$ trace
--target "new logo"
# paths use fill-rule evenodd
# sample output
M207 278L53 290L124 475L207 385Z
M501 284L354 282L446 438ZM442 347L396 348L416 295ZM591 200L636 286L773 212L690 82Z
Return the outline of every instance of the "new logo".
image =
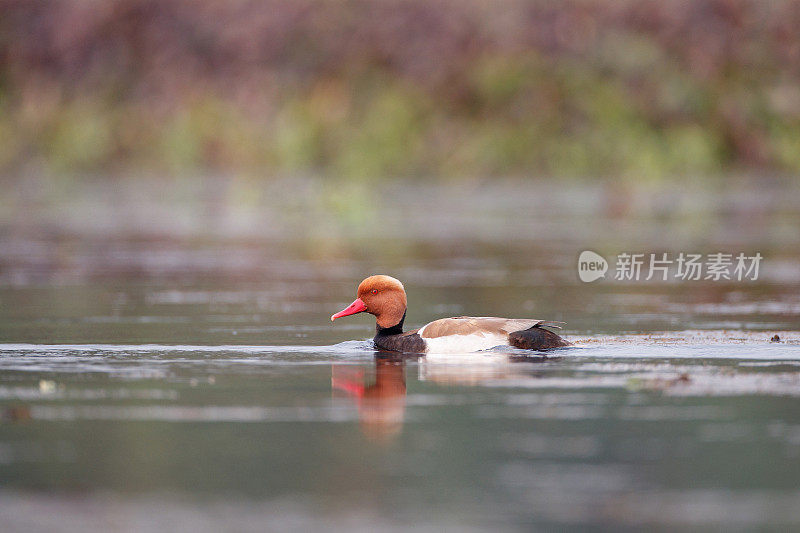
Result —
M580 253L578 260L578 273L579 277L582 282L591 282L604 277L608 269L608 263L602 256L592 251L587 250Z

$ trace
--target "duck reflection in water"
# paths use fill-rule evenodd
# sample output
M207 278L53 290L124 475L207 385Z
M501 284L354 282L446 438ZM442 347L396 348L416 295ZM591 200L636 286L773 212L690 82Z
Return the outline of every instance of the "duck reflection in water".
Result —
M363 367L332 365L332 390L344 392L357 403L362 432L370 439L381 442L389 442L402 430L406 409L406 359L415 360L420 380L451 386L476 386L494 381L538 379L541 375L539 364L518 364L523 363L541 363L561 359L542 355L524 356L488 353L459 356L436 357L432 356L422 357L382 353L375 356L375 376L373 381Z
M387 442L400 433L405 418L406 402L405 359L401 356L391 356L377 355L375 359L375 382L369 383L365 376L364 368L354 369L353 367L332 365L332 388L346 393L356 401L362 430L367 437L373 440Z

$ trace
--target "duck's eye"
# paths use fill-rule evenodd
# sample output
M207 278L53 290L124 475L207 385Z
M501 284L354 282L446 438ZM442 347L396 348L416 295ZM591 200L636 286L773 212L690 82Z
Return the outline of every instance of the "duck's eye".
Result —
M373 295L378 293L378 290L376 289L372 289L371 292Z

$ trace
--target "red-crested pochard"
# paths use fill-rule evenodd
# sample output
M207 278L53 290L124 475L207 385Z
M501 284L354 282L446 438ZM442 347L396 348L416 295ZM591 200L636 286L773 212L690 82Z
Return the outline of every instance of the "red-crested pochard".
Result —
M398 279L384 275L374 275L363 280L358 287L356 300L345 309L331 316L332 321L338 318L363 312L369 313L376 316L376 334L374 338L375 345L378 349L407 353L460 353L480 351L504 345L533 350L544 350L571 345L566 340L541 326L558 327L560 323L531 319L516 319L492 317L458 317L441 319L428 323L418 330L403 332L403 324L406 315L407 299L403 285Z

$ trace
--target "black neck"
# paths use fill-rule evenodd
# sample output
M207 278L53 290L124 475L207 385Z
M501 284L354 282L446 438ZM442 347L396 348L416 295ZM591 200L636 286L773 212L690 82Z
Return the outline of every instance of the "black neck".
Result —
M376 323L376 336L395 335L403 333L403 325L406 315L405 311L398 324L390 327L384 328Z

